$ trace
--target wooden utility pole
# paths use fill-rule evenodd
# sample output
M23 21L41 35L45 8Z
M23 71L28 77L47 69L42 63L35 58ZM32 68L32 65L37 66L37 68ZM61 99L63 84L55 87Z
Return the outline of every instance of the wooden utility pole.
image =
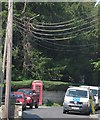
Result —
M10 99L11 85L11 71L12 57L12 23L13 9L13 0L8 0L8 16L7 27L6 36L7 36L5 41L7 41L7 45L6 43L7 47L7 58L6 73L6 86L5 101L5 116L6 120L9 120L10 115L9 110L10 112Z
M4 84L5 69L6 59L6 54L7 50L6 52L7 48L7 33L6 35L4 47L3 59L1 73L1 95L0 93L1 97L1 102L2 100L2 96L4 87L3 83Z
M28 70L28 65L30 62L30 55L29 57L30 53L30 42L28 40L28 35L30 31L30 26L29 22L30 24L30 19L27 17L24 18L24 23L25 29L23 39L24 37L23 42L23 50L24 54L23 52L24 56L23 67L23 71L24 77L26 77Z

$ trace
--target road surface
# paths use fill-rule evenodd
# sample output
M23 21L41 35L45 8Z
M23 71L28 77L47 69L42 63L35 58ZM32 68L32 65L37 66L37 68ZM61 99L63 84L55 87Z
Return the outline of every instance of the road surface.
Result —
M57 120L65 120L63 119L67 120L72 120L72 119L76 120L74 119L78 120L76 119L83 120L98 120L98 113L97 111L95 115L88 115L74 114L70 113L72 114L63 114L63 108L61 107L39 107L38 109L32 108L34 109L27 109L27 110L23 112L23 120L28 120L26 119L33 120L49 120L47 119L51 120L50 119L54 120L52 119Z

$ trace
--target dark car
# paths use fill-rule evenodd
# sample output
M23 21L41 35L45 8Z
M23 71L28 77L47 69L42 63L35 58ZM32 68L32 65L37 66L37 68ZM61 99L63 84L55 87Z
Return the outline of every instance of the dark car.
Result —
M23 92L12 92L11 95L12 98L15 98L16 102L17 103L21 103L22 105L22 110L26 110L26 105L27 103L25 95Z
M23 92L25 95L27 99L26 99L28 107L29 105L31 109L32 107L33 109L33 105L36 107L34 108L38 108L39 100L39 98L36 92L33 90L29 88L21 88L23 89L18 89L18 92Z

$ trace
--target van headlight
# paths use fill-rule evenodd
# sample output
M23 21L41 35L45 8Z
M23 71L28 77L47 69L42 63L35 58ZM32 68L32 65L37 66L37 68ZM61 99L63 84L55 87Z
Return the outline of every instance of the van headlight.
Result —
M69 103L69 100L64 100L63 105L65 105Z
M69 100L67 99L64 100L65 103L69 103Z

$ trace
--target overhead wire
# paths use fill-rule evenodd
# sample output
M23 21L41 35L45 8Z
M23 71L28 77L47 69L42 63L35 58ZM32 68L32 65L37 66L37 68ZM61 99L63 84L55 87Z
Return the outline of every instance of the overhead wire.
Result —
M41 41L35 41L36 44L44 48L51 50L57 51L70 52L75 52L81 50L89 49L89 47L85 48L81 48L79 49L80 48L76 49L67 49L55 48L55 45L54 48L51 48L49 45L48 47L42 44L41 45ZM92 47L91 45L90 47ZM38 44L38 42L39 42L39 43Z
M59 38L50 39L46 38L43 39L50 40L65 40L70 39L76 37L74 36L73 37L69 37ZM15 20L14 19L15 22L24 26L25 28L24 24L20 23ZM34 37L40 39L40 38L34 35Z
M47 41L47 40L41 39L41 41L46 42L53 45L56 45L56 46L62 46L62 47L88 47L88 46L94 46L95 44L87 44L87 45L82 45L82 44L81 45L65 45L65 44L58 44L58 43L55 43L50 41ZM87 32L88 33L91 32L91 31ZM33 35L35 35L33 34ZM94 30L95 31L95 30ZM32 32L32 31L31 32ZM92 31L93 32L93 31Z
M59 44L47 41L43 39L41 39L41 41L46 42L50 44L62 47L73 47L73 48L77 47L75 48L80 47L85 47L94 46L96 44L92 44L82 45L67 45ZM16 26L18 27L25 31L26 30L22 27L18 25ZM37 38L36 38L36 39L40 40ZM32 32L32 31L31 30L31 32ZM34 35L33 36L34 38Z
M53 42L47 41L43 39L41 39L41 41L46 42L53 45L65 47L84 47L93 46L94 44L81 45L68 45L58 44ZM22 27L18 25L16 26L18 27L25 31L26 30ZM31 32L33 35L32 31ZM89 32L90 32L90 31L89 30Z
M76 33L79 31L86 30L84 29L90 28L96 25L97 24L92 24L94 25L84 28L74 31L68 33L58 34L50 34L49 32L49 34L37 32L35 31L31 31L36 35L49 36L53 36L64 35L68 35ZM14 20L15 22L23 26L24 27L26 26L20 22L16 20Z
M64 29L58 29L52 30L48 29L50 30L44 29L39 28L39 29L34 27L32 24L32 27L33 29L37 31L44 32L54 33L57 32L63 32L71 30L75 30L78 29L78 28L88 24L89 23L90 24L96 21L98 21L98 19L96 19L90 22L86 23L85 23L81 25L77 25L77 26Z
M15 21L15 19L19 20L17 21L24 22L18 18L18 17L14 15L13 17Z
M50 50L61 51L65 51L72 52L74 50L64 50L53 48L52 48L42 45L39 43L37 43L41 41L36 42L35 40L35 42L36 44L42 47Z
M81 32L88 29L90 29L90 28L95 27L96 24L92 24L91 26L85 28L79 29L70 33L78 33L78 32ZM50 41L50 40L57 40L57 39L49 39L50 38L38 37L36 36L36 34L38 35L39 34L33 31L33 33L36 33L34 36L40 39L45 39L45 40L49 40ZM75 38L78 35L71 37L68 38L68 37L66 39L69 39L70 38L71 39L71 38ZM59 40L63 38L58 39ZM63 35L65 35L64 33ZM98 24L97 24L98 25ZM40 33L39 33L40 34ZM42 35L43 36L43 35ZM65 39L65 38L64 39Z
M38 37L35 35L33 36L38 39L42 39L52 41L58 41L67 40L77 37L75 36L77 35L68 37L58 38L51 38L53 39L48 38Z
M39 24L37 25L50 26L60 25L67 24L74 21L79 19L78 17L76 18L74 18L74 19L62 22L54 23L50 23L38 22L34 21L34 23ZM90 16L83 19L84 20L85 19L87 19L98 16L96 15L92 15L94 16ZM81 16L80 16L81 18L83 17ZM79 20L79 21L80 21L81 20Z
M65 26L63 24L66 24L66 22L67 22L67 25L66 26L68 25L72 25L75 24L76 22L73 21L77 19L73 19L69 21L66 21L66 22L60 22L60 24L59 23L39 23L39 22L34 22L38 24L35 24L37 27L43 26L44 29L45 27L50 27L53 28L53 27L57 27L57 24L59 27ZM96 25L96 24L91 25L91 26L82 29L78 29L78 31L77 30L70 32L69 33L67 32L67 34L66 33L62 33L63 34L59 33L58 34L56 33L56 34L51 34L51 33L47 34L46 33L40 33L40 32L37 32L33 30L30 30L32 33L34 33L33 36L34 37L34 34L36 34L36 35L42 35L43 36L44 35L44 36L54 36L54 35L68 35L68 34L76 33L76 31L78 32L80 32L80 30L82 31L92 27ZM37 42L38 41L39 43L35 43L39 45L42 47L46 48L46 49L52 49L45 46L44 46L40 44L41 43L41 41L44 41L48 43L49 42L50 43L50 41L47 40L46 39L44 40L44 38L41 39L35 38L39 40L34 41ZM24 27L22 23L22 26L20 26L21 24L19 26L20 29L23 29L25 31L25 29L23 28ZM66 50L66 51L69 51L71 52L76 50ZM60 51L58 49L55 49L55 51ZM61 50L61 51L65 51L65 50ZM59 46L58 44L55 44ZM18 25L19 23L17 22ZM72 22L71 24L70 22ZM84 19L83 20L84 21ZM47 25L45 26L45 25ZM52 25L54 25L52 26ZM94 16L95 17L95 16ZM80 20L81 21L81 20ZM39 24L38 23L39 23ZM98 25L98 24L97 24ZM49 26L50 25L50 26ZM22 26L23 26L23 27ZM37 36L36 36L37 37ZM54 49L53 49L54 50ZM79 50L79 49L78 49Z
M24 23L22 23L14 19L13 21L14 21L19 24L23 26L24 27L25 27Z
M42 47L44 47L44 48L53 50L58 51L69 51L70 52L78 50L83 50L83 48L81 49L70 50L66 49L60 49L60 50L56 48L50 48L50 45L49 47L42 45L39 43L38 44L35 40L35 43ZM19 26L20 25L16 25L19 27L24 30L26 30L24 28ZM38 42L42 42L40 41L38 40ZM87 49L86 47L85 49Z
M99 20L97 19L96 19L92 21L84 24L79 25L75 27L72 27L67 29L63 29L62 31L69 30L74 29L81 26L85 25L89 23L89 24L93 22ZM39 31L40 30L42 32L42 31L47 32L45 31L50 32L48 31L53 32L54 32L53 30L49 31L51 30L43 30L45 29L42 30L36 28L35 29L35 30ZM51 36L55 34L48 33L50 34L45 33L42 34L47 36L50 35ZM63 35L58 33L56 34L54 35ZM67 34L74 33L72 32L68 33L70 32L67 33ZM32 24L31 22L31 26L34 26ZM57 32L60 30L56 30L58 31L54 31ZM19 24L21 24L20 22ZM32 28L34 29L34 27ZM39 34L38 32L37 34ZM18 18L17 17L17 19L18 19ZM64 36L64 33L63 34ZM61 31L60 31L60 32L61 32ZM41 33L40 33L40 34L41 34ZM65 33L65 34L66 34L66 33Z
M35 36L33 36L37 39L42 39L40 40L44 41L43 38L42 38ZM24 29L20 26L19 26L21 29L26 30ZM56 44L54 45L58 45L60 44ZM45 42L47 40L46 38ZM66 39L65 37L64 39ZM18 22L17 21L17 23L18 23ZM22 23L22 25L23 25L23 24ZM49 43L50 43L50 42L49 41ZM54 43L53 42L53 44L54 44Z
M72 24L77 23L81 21L87 20L91 18L96 17L96 15L92 15L94 16L90 16L83 19L79 20L75 18L74 20L78 20L76 22L74 21L71 23L69 22L73 20L66 21L68 22L67 25L71 25ZM56 26L52 26L52 23L47 23L51 25L47 26L43 25L42 21L41 24L42 25L35 24L39 22L34 23L36 22L34 22L31 24L41 27L61 27L57 24L59 23L54 23L58 25ZM15 19L22 21L23 20L18 19L18 17L14 16ZM61 26L63 26L62 24ZM68 24L68 23L69 23L70 24ZM65 27L65 24L64 25Z
M34 22L32 24L37 27L49 28L47 27L51 28L55 27L55 28L68 26L71 25L75 24L76 23L84 21L94 17L96 17L96 15L92 15L94 16L90 16L86 18L79 20L77 18L77 21L74 21L70 23L59 25L55 25L55 26L51 24L49 25L43 25L41 22L41 25Z
M45 36L55 36L68 35L73 34L79 32L80 32L87 29L88 28L88 29L96 25L100 25L97 23L96 24L92 24L91 26L84 28L78 29L77 30L65 33L55 33L54 34L52 33L47 34L49 33L43 33L42 31L42 33L38 31L39 32L33 31L34 34Z
M34 37L39 40L44 42L43 43L47 43L49 45L51 44L51 45L54 45L58 47L70 47L70 48L79 48L82 47L82 48L84 47L85 48L85 47L90 47L90 46L92 47L96 45L96 43L95 44L85 44L85 45L84 44L83 45L81 44L81 45L65 45L65 44L58 44L58 43L54 43L55 42L47 41L47 40L41 39L42 40L39 39L36 36L34 36L34 34L33 34L33 37ZM87 32L88 33L92 31ZM31 31L32 32L32 31ZM92 32L93 32L93 31Z
M21 29L26 30L24 29L23 28L19 26ZM18 22L17 22L18 24L20 23ZM21 25L23 25L22 23ZM38 39L38 38L37 37L37 39Z
M17 22L17 27L21 28L22 30L26 31L26 29L19 25L18 24Z

